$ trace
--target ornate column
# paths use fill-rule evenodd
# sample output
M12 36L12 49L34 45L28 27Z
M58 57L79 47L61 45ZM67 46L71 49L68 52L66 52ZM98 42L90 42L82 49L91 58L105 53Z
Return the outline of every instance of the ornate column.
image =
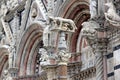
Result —
M44 40L45 45L48 45L46 44L48 41L52 41L48 39L52 38L51 37L51 32L58 33L59 35L58 39L59 39L57 43L58 43L57 49L57 53L56 58L57 56L56 60L57 59L58 70L57 74L58 72L58 78L56 79L61 80L67 80L67 64L69 60L69 59L71 56L72 55L68 52L67 41L65 38L66 37L66 33L74 32L76 28L76 27L73 21L69 19L64 19L60 17L52 17L50 16L49 18L50 26L48 26L44 32L44 35L47 36L43 38ZM48 34L45 33L47 32ZM57 36L56 39L57 41Z
M58 45L59 52L58 53L58 59L59 57L58 64L58 79L61 80L67 80L67 64L69 60L69 59L71 56L71 54L67 52L67 47L65 37L65 33L61 31L60 34Z
M103 37L101 39L98 34L99 34L98 31L95 31L101 29L99 25L96 21L87 21L89 22L85 22L81 25L83 25L83 30L82 28L83 35L87 40L89 45L91 46L95 54L96 59L95 60L96 74L96 80L103 80L104 79L104 75L103 77L104 74L103 63L103 54L106 50L107 43L107 39ZM102 36L104 36L103 34Z
M104 69L103 58L103 54L106 52L107 48L107 38L100 38L96 39L96 51L95 49L96 61L95 59L96 63L95 61L96 71L96 80L103 80L104 78Z

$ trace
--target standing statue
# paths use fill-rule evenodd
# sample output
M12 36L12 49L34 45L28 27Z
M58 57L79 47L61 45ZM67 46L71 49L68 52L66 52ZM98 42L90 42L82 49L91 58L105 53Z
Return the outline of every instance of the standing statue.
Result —
M97 15L97 0L90 0L90 9L91 19L94 19Z
M12 68L14 64L14 63L15 55L14 57L15 53L15 49L14 46L10 46L9 55L9 68Z
M3 75L3 80L13 80L12 77L10 77L8 70L4 70Z
M45 48L40 48L39 51L40 56L41 54L39 61L40 59L40 63L41 65L45 65L49 64L49 57L47 53L48 53L47 50L43 49Z
M110 22L110 24L113 24L111 25L119 27L120 25L120 16L117 14L115 5L111 2L104 4L109 8L105 14L105 16L106 20Z

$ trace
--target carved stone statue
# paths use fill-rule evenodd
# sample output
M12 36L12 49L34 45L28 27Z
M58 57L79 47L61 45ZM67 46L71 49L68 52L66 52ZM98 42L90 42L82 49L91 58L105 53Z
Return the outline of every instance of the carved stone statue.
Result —
M58 62L61 63L67 63L68 62L70 57L71 57L71 54L67 52L64 50L60 50L58 53Z
M15 50L14 46L10 46L9 53L9 68L12 68L14 64L14 58L15 60L14 56L15 54Z
M60 30L68 32L74 32L76 30L74 29L78 29L77 28L74 22L70 19L66 19L59 17L49 17L50 21L50 23L52 23L51 31L52 30Z
M81 33L82 31L83 35L87 37L87 36L91 39L95 37L96 37L96 33L97 33L95 29L99 28L99 24L94 21L90 21L82 23L83 29L82 27Z
M107 19L110 23L111 24L114 26L115 26L119 27L120 25L120 16L117 14L115 5L111 2L104 4L109 8L105 14L106 21Z
M97 15L97 0L90 0L90 9L91 19L94 19Z
M37 15L37 9L36 8L32 8L31 15L34 19Z
M50 31L49 26L46 26L43 32L43 40L44 46L49 46L50 40Z
M49 58L47 50L43 49L45 48L40 48L39 51L40 56L41 55L40 59L40 63L41 65L45 65L49 64Z
M85 37L87 40L89 45L91 45L91 44L94 40L95 38L96 40L97 33L96 29L101 27L99 25L99 24L94 21L90 21L82 23L83 28L82 28L81 32L83 37Z
M3 80L13 80L12 77L11 78L8 72L8 70L4 70L3 76Z

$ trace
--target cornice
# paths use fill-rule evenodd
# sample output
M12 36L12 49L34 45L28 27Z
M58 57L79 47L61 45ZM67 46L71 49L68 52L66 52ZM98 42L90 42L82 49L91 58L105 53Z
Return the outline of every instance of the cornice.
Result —
M78 77L82 78L86 78L90 76L89 75L96 72L96 68L94 67L92 67L87 69L83 71L82 71L79 73L75 74L72 76L70 77L75 78L80 78Z

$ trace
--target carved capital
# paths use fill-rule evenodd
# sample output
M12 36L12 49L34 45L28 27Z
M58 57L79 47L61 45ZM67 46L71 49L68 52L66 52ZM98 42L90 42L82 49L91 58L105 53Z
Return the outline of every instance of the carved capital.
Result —
M106 52L107 50L108 38L97 38L96 41L96 52Z
M57 60L59 65L67 65L68 62L70 57L71 57L71 54L67 52L64 50L60 50L58 53L58 59Z

